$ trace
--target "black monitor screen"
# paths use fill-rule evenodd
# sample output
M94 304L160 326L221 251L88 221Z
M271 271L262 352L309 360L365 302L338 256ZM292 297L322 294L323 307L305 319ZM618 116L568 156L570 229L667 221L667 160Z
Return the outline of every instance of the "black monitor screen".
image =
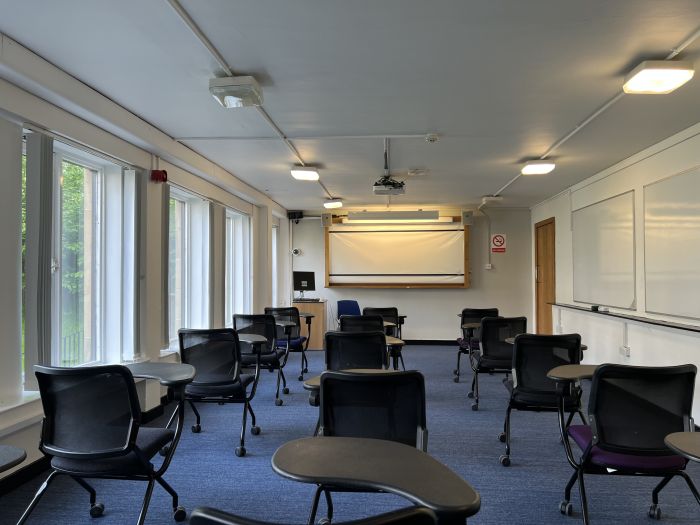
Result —
M294 291L314 291L315 287L314 272L308 272L294 271L293 274L293 285Z

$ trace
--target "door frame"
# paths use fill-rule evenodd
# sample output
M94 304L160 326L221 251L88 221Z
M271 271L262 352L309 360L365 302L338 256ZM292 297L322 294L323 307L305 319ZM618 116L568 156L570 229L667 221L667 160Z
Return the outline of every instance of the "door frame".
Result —
M556 300L556 222L555 217L550 217L534 224L533 232L534 238L534 263L535 279L534 284L535 298L535 320L536 332L540 333L540 327L538 323L539 317L539 306L538 271L537 232L538 228L551 224L552 226L553 241L552 248L552 266L554 270L552 274L552 288L554 292L554 300ZM552 318L552 332L554 332L554 324Z

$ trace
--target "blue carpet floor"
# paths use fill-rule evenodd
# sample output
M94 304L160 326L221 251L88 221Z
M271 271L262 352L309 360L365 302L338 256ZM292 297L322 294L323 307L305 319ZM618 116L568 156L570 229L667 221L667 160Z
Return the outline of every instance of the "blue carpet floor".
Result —
M482 509L469 523L475 524L580 524L578 492L573 493L574 517L563 517L557 509L566 483L572 471L564 457L555 414L512 412L512 465L506 469L497 462L504 446L497 439L502 426L508 396L499 376L481 376L481 411L473 412L466 396L472 375L468 373L458 385L452 381L456 353L454 347L408 347L403 351L407 367L420 370L425 375L428 407L429 452L469 481L481 493ZM282 479L271 470L270 459L276 448L287 441L312 434L318 410L308 405L308 396L297 379L299 355L293 355L287 367L291 391L280 408L274 405L274 375L264 372L253 406L263 433L246 437L247 457L239 458L233 454L240 427L242 405L201 405L203 433L195 434L188 432L194 418L189 410L181 442L165 479L180 493L181 502L188 510L205 505L269 522L305 524L315 487ZM62 477L53 483L27 523L36 524L123 524L136 522L146 484L129 481L93 480L100 500L106 505L105 516L95 521L88 516L88 496L74 481ZM590 476L586 479L592 524L657 523L646 516L656 479ZM341 522L408 506L403 499L389 494L335 494L335 519ZM668 524L700 524L700 508L681 479L676 478L661 492L662 522ZM0 498L0 523L15 523L45 475ZM169 499L162 489L156 486L146 522L150 524L172 524ZM310 377L323 371L323 356L319 351L310 353ZM700 484L700 466L692 464L687 471ZM326 511L322 503L319 518Z

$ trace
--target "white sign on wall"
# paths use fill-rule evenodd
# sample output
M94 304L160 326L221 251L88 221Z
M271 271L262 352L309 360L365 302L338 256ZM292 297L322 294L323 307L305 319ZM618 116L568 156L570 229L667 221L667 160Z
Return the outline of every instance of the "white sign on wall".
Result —
M490 245L492 253L506 253L506 234L492 234L491 236Z

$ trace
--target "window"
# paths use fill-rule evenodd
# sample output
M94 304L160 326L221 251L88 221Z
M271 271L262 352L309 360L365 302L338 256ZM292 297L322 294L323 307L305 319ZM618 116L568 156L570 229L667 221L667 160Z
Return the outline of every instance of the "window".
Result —
M279 280L278 273L278 238L279 226L273 226L271 232L271 278L272 306L279 306L278 297Z
M170 349L177 349L179 345L177 333L180 328L207 328L209 323L209 202L180 189L171 187L169 203L168 304L169 319L168 326Z
M251 309L250 290L250 221L248 216L227 209L226 214L226 226L225 233L226 237L225 256L225 326L232 326L234 313L250 313Z

